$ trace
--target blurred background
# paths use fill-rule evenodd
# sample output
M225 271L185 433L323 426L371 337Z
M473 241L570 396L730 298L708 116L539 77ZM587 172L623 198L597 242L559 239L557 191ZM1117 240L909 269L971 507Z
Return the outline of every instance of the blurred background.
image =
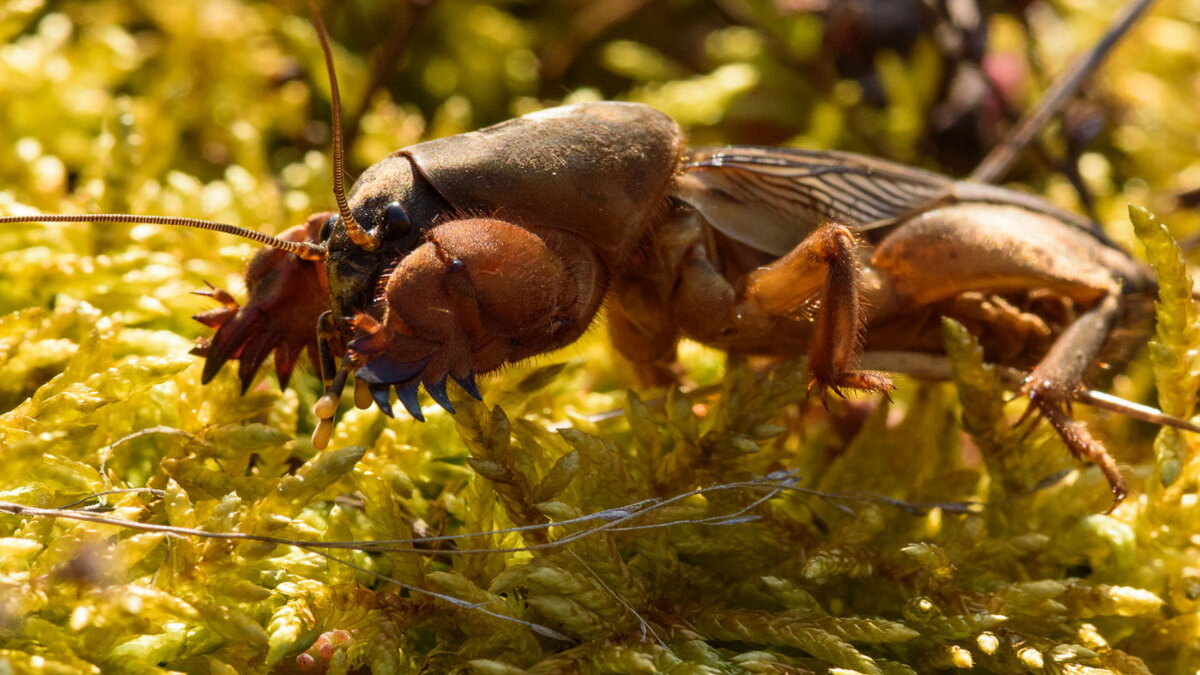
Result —
M967 174L1073 56L1087 50L1122 5L1120 1L846 0L562 0L552 2L358 1L321 4L338 51L353 172L414 141L470 130L557 103L596 99L636 100L659 107L688 128L694 145L740 143L840 149L875 154L957 175ZM327 203L319 174L308 180L309 152L329 150L327 82L304 2L9 0L0 11L0 117L4 137L0 157L8 191L29 188L31 205L44 207L68 193L107 208L136 208L149 180L161 185L172 168L208 182L226 177L231 166L276 177L283 200L280 227ZM1106 211L1106 197L1123 191L1167 217L1200 201L1196 106L1199 32L1196 0L1164 0L1124 43L1096 79L1009 177L1061 202L1099 209L1106 220L1121 220L1118 206Z
M1194 672L1200 647L1200 564L1195 544L1200 468L1192 459L1170 492L1155 487L1154 427L1109 415L1090 418L1137 488L1114 517L1099 473L1081 468L1046 430L1028 437L1010 432L1019 407L990 400L1004 451L989 456L962 432L960 392L903 380L894 404L802 409L803 388L783 375L764 379L733 368L724 398L692 406L684 399L602 430L587 415L626 407L626 387L600 329L553 357L505 370L483 385L488 400L513 418L512 451L462 442L495 421L464 402L457 419L432 410L425 425L346 410L333 447L369 446L355 467L282 506L272 495L314 452L306 440L319 383L308 373L282 393L267 376L242 397L230 367L203 388L190 346L204 330L190 316L213 305L188 293L210 282L244 298L242 275L254 245L213 234L158 226L0 226L0 495L24 503L62 505L114 486L170 487L173 497L122 496L132 515L223 530L270 531L284 522L296 536L347 539L472 532L548 519L533 506L556 481L565 504L584 513L783 469L799 470L807 486L922 501L990 499L986 512L904 511L884 502L839 509L808 498L779 499L761 521L712 531L697 526L604 540L581 553L358 556L362 565L565 630L582 643L575 655L612 657L617 673L652 651L664 670L678 654L729 673L752 661L766 672L809 672L861 665L854 641L891 673L968 668L972 657L998 672L1150 672L1134 653L1160 672ZM321 2L332 37L347 119L349 178L397 148L567 102L612 99L648 102L681 122L694 144L767 144L864 152L959 176L968 174L1072 58L1090 48L1124 4L1117 0L422 0ZM0 212L118 212L201 217L277 233L331 206L329 84L307 6L292 0L9 0L0 2ZM66 670L246 672L309 648L319 632L347 628L362 637L357 666L385 653L436 672L475 657L528 666L566 648L494 617L375 591L388 586L301 550L249 551L147 537L6 517L0 523L0 644L62 659ZM1200 232L1200 0L1160 0L1005 180L1095 218L1137 256L1126 204L1145 204L1184 239ZM729 610L701 636L681 629L659 653L604 584L632 587L630 602L655 621L692 602L696 622ZM1132 400L1153 402L1154 377L1143 357L1113 385ZM717 382L725 371L721 355L686 347L689 378ZM750 503L743 495L680 512L697 519ZM481 456L512 480L482 480ZM584 431L561 437L546 428L565 419ZM577 480L560 459L584 456ZM810 621L800 644L790 621Z

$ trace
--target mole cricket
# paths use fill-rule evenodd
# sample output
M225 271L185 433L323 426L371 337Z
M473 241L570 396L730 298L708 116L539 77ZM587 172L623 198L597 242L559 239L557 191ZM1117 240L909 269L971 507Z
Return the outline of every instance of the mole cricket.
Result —
M1070 411L1111 332L1147 306L1156 287L1152 273L1109 240L1095 223L1034 196L981 182L963 181L885 160L849 153L752 146L688 149L682 128L666 115L642 103L600 102L550 108L473 132L427 141L397 151L368 168L346 193L342 183L341 111L328 38L315 6L312 11L329 72L333 106L335 211L315 214L276 237L230 225L192 219L108 214L8 216L0 222L112 222L166 224L220 230L268 245L247 264L245 305L216 287L205 292L221 305L195 318L216 331L193 350L204 358L204 383L233 359L244 391L272 352L278 378L285 383L303 351L315 360L325 389L315 406L314 447L328 447L340 398L352 376L355 405L392 415L392 397L421 421L420 388L451 413L448 382L479 398L475 377L575 342L606 304L613 344L634 363L665 371L681 338L744 354L807 358L812 395L853 391L885 395L895 387L888 373L856 367L863 349L938 353L942 348L942 316L971 324L992 362L1029 371L1020 393L1052 425L1074 455L1101 468L1118 504L1126 492L1126 482L1103 444Z

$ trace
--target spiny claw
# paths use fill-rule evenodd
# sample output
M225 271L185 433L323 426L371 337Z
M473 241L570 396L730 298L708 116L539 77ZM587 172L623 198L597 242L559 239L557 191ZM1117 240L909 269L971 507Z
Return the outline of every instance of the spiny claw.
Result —
M232 307L221 307L193 315L193 319L210 328L219 329L237 314L238 307L236 305Z
M828 410L828 391L842 399L848 399L844 389L852 392L875 393L882 395L891 403L890 392L896 389L889 374L878 371L862 370L837 372L830 376L821 376L811 371L807 391L808 397L819 396L823 406Z
M1028 429L1022 436L1021 440L1023 441L1027 439L1037 427L1044 415L1035 401L1030 401L1027 405L1025 409L1013 425L1014 429L1028 423Z
M348 343L348 358L360 364L355 373L356 378L368 384L377 403L380 398L377 387L395 387L400 402L415 420L425 421L420 402L420 388L423 383L435 402L448 412L455 413L456 409L447 391L450 376L472 397L483 400L475 381L473 371L457 357L449 358L438 352L438 344L410 337L391 334L384 328L371 335L361 335ZM445 360L460 364L457 368L447 367ZM459 376L446 372L455 369L466 374ZM389 342L380 345L381 337L388 337Z
M1028 376L1016 396L1028 398L1031 402L1042 406L1053 405L1062 409L1069 415L1073 412L1072 407L1075 398L1076 390L1066 387L1055 379L1039 376L1036 371Z
M433 383L426 383L426 388L431 396L443 409L452 414L456 412L448 396L446 388L447 383L447 379L444 375L441 379Z
M355 376L373 384L390 384L407 382L419 375L430 361L429 357L412 362L405 362L393 361L385 356L371 361L357 370ZM354 342L349 346L354 350Z
M412 417L418 421L424 422L425 420L419 400L419 380L414 380L408 384L396 385L395 389L399 400Z
M1027 439L1037 427L1040 420L1046 417L1051 409L1070 418L1072 413L1069 396L1064 396L1059 388L1054 387L1052 382L1029 376L1016 396L1029 399L1027 406L1013 426L1018 427L1029 422L1028 430L1022 435L1022 440Z
M1114 481L1109 476L1110 484L1110 489L1113 499L1109 507L1104 513L1106 515L1113 513L1122 503L1128 494L1128 489L1122 476L1118 481Z
M462 377L452 376L455 382L469 395L477 400L482 401L482 396L477 386L473 372L469 372L466 376Z
M389 417L394 417L393 411L390 402L390 389L388 385L371 385L369 390L371 396L382 412ZM357 393L357 384L356 386L356 395ZM362 380L357 381L362 382Z
M209 297L222 304L227 308L235 310L240 306L230 293L214 286L205 280L208 289L192 291L192 294L204 297Z
M816 397L820 402L823 408L829 412L829 406L828 393L830 389L829 385L814 379L810 379L806 388L806 398L811 398ZM834 390L840 396L835 387Z
M196 293L221 303L216 309L198 314L193 318L216 331L201 347L205 360L201 383L210 383L227 361L239 361L237 373L243 393L249 389L257 372L272 353L275 357L275 370L281 387L285 387L300 355L306 350L317 366L319 347L314 327L329 304L328 290L322 288L321 275L315 261L302 259L282 249L268 248L257 252L247 268L246 281L248 299L243 307L228 292L208 284L208 289ZM290 228L282 237L290 241L316 241L307 233L324 222L314 216L307 225Z

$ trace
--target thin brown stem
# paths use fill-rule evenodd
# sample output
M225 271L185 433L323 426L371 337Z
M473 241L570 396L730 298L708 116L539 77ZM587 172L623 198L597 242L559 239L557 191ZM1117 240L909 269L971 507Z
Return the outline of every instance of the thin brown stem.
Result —
M1028 112L1001 144L996 146L971 174L971 179L987 183L994 183L1002 179L1015 160L1053 116L1057 115L1093 72L1097 69L1114 46L1150 6L1154 0L1133 0L1113 23L1100 41L1087 53L1075 61L1069 69L1052 84L1036 107Z

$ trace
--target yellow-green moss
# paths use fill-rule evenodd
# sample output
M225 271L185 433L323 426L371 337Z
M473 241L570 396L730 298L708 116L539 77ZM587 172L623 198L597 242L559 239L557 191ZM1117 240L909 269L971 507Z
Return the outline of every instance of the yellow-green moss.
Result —
M691 345L683 351L690 378L719 392L697 400L674 390L632 392L599 328L577 345L485 380L485 403L456 399L457 417L429 408L427 424L347 409L329 452L315 453L307 439L318 382L302 373L284 393L266 375L243 397L229 367L206 387L188 350L202 328L189 318L209 303L188 293L209 282L241 294L241 270L253 247L212 234L152 227L0 225L0 501L44 509L71 505L97 518L309 542L312 546L127 529L110 523L0 514L0 672L291 672L307 665L333 672L623 673L860 672L1193 672L1200 667L1200 505L1193 437L1076 407L1109 442L1135 492L1110 516L1103 477L1076 464L1051 432L1014 426L1023 403L1010 403L968 332L950 323L945 334L955 382L929 385L902 378L894 403L804 404L804 368L789 363L758 374ZM277 232L330 205L326 85L311 27L292 2L31 0L0 9L0 212L125 211L210 218ZM820 56L822 23L809 14L781 15L764 3L720 2L742 27L700 0L651 4L608 27L579 8L622 3L497 3L444 0L432 4L388 78L391 90L371 98L350 158L359 166L428 136L461 132L563 99L613 97L649 101L690 124L694 143L772 142L883 153L933 167L920 140L941 67L932 42L873 59L889 104L872 109L860 82L835 78ZM1184 266L1167 233L1131 201L1161 215L1177 238L1200 232L1200 214L1176 207L1175 194L1200 188L1200 110L1195 106L1200 30L1191 0L1165 0L1113 56L1091 98L1113 119L1082 164L1102 222L1131 249L1136 228L1164 285L1156 342L1113 383L1119 394L1153 403L1178 416L1192 415L1197 376L1195 313ZM371 77L370 55L406 3L363 0L327 8L351 112ZM1064 2L1061 17L1037 13L1035 48L1049 64L1086 49L1119 4ZM1070 206L1065 180L1031 160L1017 170L1027 185ZM993 48L1022 61L1027 37L1009 16L994 21ZM392 542L326 550L319 542Z

